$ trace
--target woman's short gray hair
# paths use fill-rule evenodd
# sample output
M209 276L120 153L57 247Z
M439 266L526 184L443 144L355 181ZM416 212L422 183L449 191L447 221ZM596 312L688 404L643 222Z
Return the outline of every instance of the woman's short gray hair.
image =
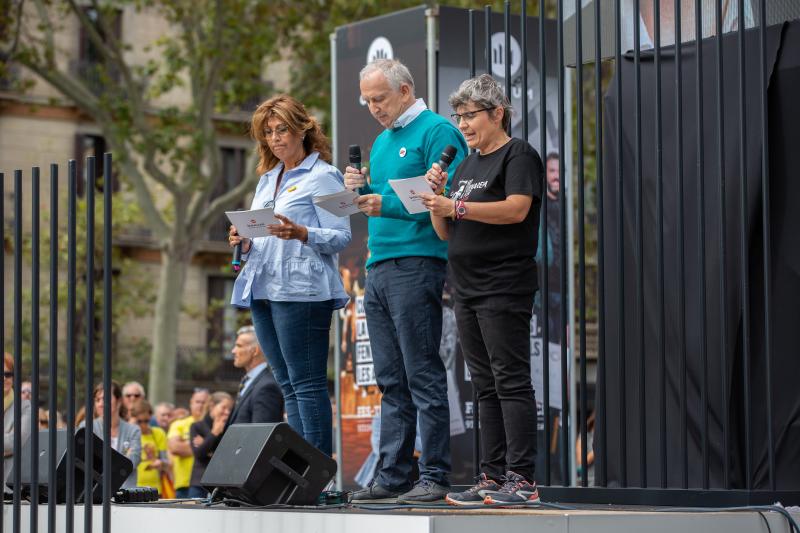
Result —
M367 64L360 72L359 79L360 81L377 70L383 73L392 89L399 92L403 84L407 85L411 88L412 96L414 93L414 83L412 75L406 66L396 59L376 59Z
M491 108L502 107L504 111L502 122L502 128L507 131L510 125L512 108L511 104L502 87L493 77L487 74L482 75L465 80L456 91L451 94L448 99L449 104L454 111L459 107L467 104L471 102L482 108Z

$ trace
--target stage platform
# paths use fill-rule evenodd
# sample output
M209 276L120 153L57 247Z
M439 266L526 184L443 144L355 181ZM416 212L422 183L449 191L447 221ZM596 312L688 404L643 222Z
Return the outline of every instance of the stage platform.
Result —
M193 503L175 504L111 504L111 530L115 533L154 533L162 531L173 533L474 533L530 532L575 533L609 533L623 531L663 533L774 533L791 531L786 518L777 513L748 511L744 512L666 512L657 508L630 508L583 505L573 505L571 510L545 509L495 509L463 510L455 508L428 509L340 508L317 509L311 508L270 509L234 508L220 506L208 507ZM21 509L21 533L30 532L30 505L24 504ZM84 508L79 506L75 508L75 532L84 532ZM38 531L47 531L47 505L38 508ZM4 531L12 531L12 507L6 503L3 510ZM59 505L57 509L57 532L65 532L65 506ZM93 531L101 531L102 506L95 506L93 510ZM799 522L800 511L791 515Z

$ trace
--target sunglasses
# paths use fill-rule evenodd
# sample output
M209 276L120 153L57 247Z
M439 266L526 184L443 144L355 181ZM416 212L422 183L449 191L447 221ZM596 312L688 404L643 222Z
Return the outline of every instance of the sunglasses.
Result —
M13 372L5 372L4 370L3 375L3 377L6 378L13 378L14 374Z
M126 393L124 396L127 398L138 398L142 397L142 394L138 393Z

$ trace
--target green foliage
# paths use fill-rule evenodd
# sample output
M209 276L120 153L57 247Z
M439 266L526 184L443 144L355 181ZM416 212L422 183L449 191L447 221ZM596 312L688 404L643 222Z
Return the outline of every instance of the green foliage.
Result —
M50 266L50 252L49 213L43 213L41 219L41 236L39 246L40 268L40 293L38 308L40 318L36 330L39 340L40 379L44 382L49 373L51 341L50 332L50 301L55 296L58 302L58 322L62 325L56 343L58 366L58 395L60 407L66 400L67 351L66 327L68 308L68 288L67 269L70 243L66 223L66 214L62 210L57 238L58 285L54 294L49 284ZM112 251L112 332L120 331L129 319L142 317L151 312L154 295L153 284L140 264L123 255L117 246ZM86 289L88 241L84 237L87 233L87 217L86 198L80 198L76 205L76 227L75 258L76 276L74 318L74 334L75 374L78 379L77 392L80 399L85 388L87 341L87 293ZM101 196L97 196L95 208L96 227L94 245L94 317L92 326L94 349L94 371L90 383L98 383L102 378L102 364L103 350L102 328L104 315L103 302L104 289L103 284L103 217L104 203ZM145 339L133 339L121 352L117 341L112 338L112 359L114 379L125 381L132 379L141 380L146 373L146 359L151 345ZM34 325L30 314L33 306L32 289L30 285L22 287L23 311L22 332L23 375L27 380L32 367ZM136 205L120 201L120 193L112 201L112 235L118 234L122 228L140 222L141 215ZM26 234L23 239L23 270L30 271L32 263L32 235ZM5 351L13 351L12 323L9 319L5 337ZM12 242L8 254L14 254Z

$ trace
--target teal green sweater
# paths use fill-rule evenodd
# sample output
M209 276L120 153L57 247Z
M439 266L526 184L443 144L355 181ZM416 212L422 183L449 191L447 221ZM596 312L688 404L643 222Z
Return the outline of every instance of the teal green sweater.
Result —
M369 217L369 232L368 247L371 252L366 267L387 259L412 256L425 256L447 260L447 243L439 239L433 229L428 211L413 215L408 213L387 181L424 175L434 162L438 162L441 154L448 144L457 147L457 154L449 168L450 177L467 153L467 147L464 138L452 123L429 110L424 110L406 127L383 131L376 139L370 151L370 184L363 193L374 193L382 195L381 217Z

